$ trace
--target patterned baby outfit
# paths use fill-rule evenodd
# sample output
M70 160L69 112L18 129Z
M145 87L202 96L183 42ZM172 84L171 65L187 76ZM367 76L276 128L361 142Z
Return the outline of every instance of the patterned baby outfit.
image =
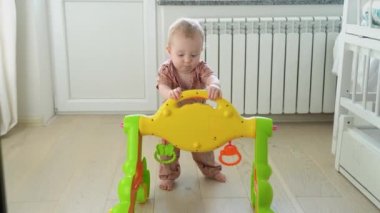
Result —
M172 89L179 87L184 91L191 89L206 89L206 81L209 76L213 75L213 73L206 63L202 61L195 67L195 69L191 72L193 77L191 82L186 82L181 79L176 70L171 60L169 60L162 64L159 70L157 82L157 90L159 84L163 84L168 86ZM221 171L221 165L216 162L213 150L208 152L196 152L192 153L193 160L194 160L201 171L206 177L213 177ZM160 164L159 175L160 180L174 180L179 177L180 173L180 166L178 161L180 154L180 150L176 148L175 151L177 155L177 159L173 162L169 164ZM167 143L164 139L163 144Z

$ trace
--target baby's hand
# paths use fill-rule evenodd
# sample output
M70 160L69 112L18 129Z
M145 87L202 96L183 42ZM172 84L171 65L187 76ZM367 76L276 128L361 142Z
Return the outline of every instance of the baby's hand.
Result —
M182 91L180 87L178 87L172 90L170 90L169 94L169 98L171 98L177 100L179 99Z
M207 89L208 91L208 98L212 100L215 100L221 97L222 96L220 87L218 85L210 84Z

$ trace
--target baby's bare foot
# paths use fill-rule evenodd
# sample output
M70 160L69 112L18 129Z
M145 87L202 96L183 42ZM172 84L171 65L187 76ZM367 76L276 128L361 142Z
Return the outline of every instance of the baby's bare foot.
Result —
M216 173L213 177L210 177L210 178L215 180L219 182L226 182L226 176L220 172Z
M174 180L161 180L161 183L159 184L159 188L163 190L170 191L173 189L174 185Z

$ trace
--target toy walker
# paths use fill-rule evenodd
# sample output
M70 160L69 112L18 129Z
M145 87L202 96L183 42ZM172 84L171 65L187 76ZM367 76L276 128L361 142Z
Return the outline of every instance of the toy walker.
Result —
M235 165L240 161L241 156L236 147L230 143L234 139L244 137L255 138L255 159L252 167L251 180L251 204L256 213L274 213L270 207L273 195L272 188L268 181L271 174L271 168L268 163L268 146L267 141L272 133L272 119L261 117L252 117L246 118L241 116L229 102L222 98L215 100L216 107L206 104L199 103L187 104L179 107L178 103L184 100L191 99L200 99L207 100L208 94L206 90L189 90L182 92L180 100L169 99L164 103L161 106L155 114L151 116L139 115L129 115L124 117L123 128L128 137L127 146L127 159L123 167L124 176L120 182L118 187L119 203L114 206L109 213L134 213L135 202L142 203L146 202L149 196L150 182L150 173L147 167L146 159L142 157L142 136L147 135L153 135L164 139L170 142L168 145L158 144L155 154L155 159L162 163L170 163L176 159L174 147L191 152L202 152L214 150L222 145L227 144L221 152L219 158L220 162L226 165ZM233 162L226 162L226 156L234 156L237 160Z

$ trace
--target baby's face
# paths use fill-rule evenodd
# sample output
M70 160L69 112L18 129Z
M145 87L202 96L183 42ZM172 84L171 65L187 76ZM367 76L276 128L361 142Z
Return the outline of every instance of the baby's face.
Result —
M200 60L200 55L202 51L203 41L200 35L196 35L191 38L184 36L180 34L175 34L172 38L170 43L167 49L171 59L178 72L185 73L191 72L198 64Z

